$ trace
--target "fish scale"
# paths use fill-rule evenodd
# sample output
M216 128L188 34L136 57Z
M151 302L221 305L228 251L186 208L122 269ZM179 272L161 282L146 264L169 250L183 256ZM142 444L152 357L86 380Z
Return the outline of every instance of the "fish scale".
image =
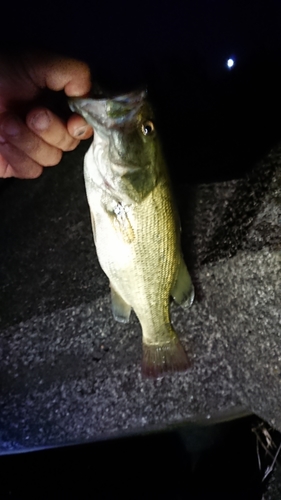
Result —
M169 323L169 298L174 280L174 276L179 264L176 260L174 253L174 246L169 244L169 240L173 235L174 225L171 210L171 206L167 199L165 186L161 183L157 187L143 202L135 207L137 210L136 218L138 225L138 238L134 244L134 254L132 258L132 263L138 278L141 294L134 295L132 290L122 290L122 294L134 309L139 319L142 326L144 339L146 343L156 344L160 342L160 338L155 338L155 333L161 325ZM149 198L155 198L155 193L160 201L160 207ZM162 207L160 214L158 208ZM161 238L156 237L161 234ZM146 236L151 235L150 239Z
M193 301L193 286L181 253L179 219L173 202L168 174L159 139L152 120L153 112L143 93L132 93L118 98L98 100L90 99L72 99L71 104L72 109L82 114L95 130L93 143L85 156L84 165L85 182L97 253L100 264L110 281L113 314L117 321L128 322L132 308L135 312L142 326L143 349L142 372L144 376L158 377L167 372L186 370L190 366L190 362L170 322L170 297L187 309Z

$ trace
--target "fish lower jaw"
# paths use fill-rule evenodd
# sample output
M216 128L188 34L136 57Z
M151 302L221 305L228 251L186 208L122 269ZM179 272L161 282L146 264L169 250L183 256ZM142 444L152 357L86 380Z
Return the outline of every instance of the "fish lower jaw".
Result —
M153 344L143 342L142 374L143 377L148 378L159 378L168 373L183 372L187 370L191 367L191 362L188 358L179 340L176 338L169 342Z

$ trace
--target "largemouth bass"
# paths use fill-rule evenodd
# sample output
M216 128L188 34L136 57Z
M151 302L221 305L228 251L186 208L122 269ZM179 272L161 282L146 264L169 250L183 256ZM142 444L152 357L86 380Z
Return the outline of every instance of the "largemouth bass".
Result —
M192 283L181 253L180 240L180 224L172 197L169 178L154 120L152 108L147 101L145 92L136 92L110 99L73 98L69 101L71 109L81 114L94 129L94 140L85 156L84 165L84 174L93 232L99 262L110 282L113 315L116 320L125 323L129 321L131 309L135 312L142 326L143 349L142 372L144 376L157 377L165 372L184 371L189 367L190 362L170 322L169 302L171 297L179 304L188 307L192 304L194 295Z

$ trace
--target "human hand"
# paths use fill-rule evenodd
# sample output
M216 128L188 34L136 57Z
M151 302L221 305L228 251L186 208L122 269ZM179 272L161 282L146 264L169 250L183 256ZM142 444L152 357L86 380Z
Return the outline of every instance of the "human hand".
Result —
M73 114L66 123L50 110L42 106L38 106L36 102L45 88L54 91L63 90L67 96L86 96L91 87L89 67L83 62L48 53L33 52L14 56L0 55L0 177L36 178L41 175L44 167L52 166L58 164L64 151L71 151L79 144L80 140L89 138L92 134L92 129L81 116Z

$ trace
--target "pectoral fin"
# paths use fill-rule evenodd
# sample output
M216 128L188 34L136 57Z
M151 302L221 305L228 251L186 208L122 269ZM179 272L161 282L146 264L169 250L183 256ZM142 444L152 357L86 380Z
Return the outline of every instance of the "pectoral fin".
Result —
M188 308L192 305L194 298L194 289L189 273L182 258L176 282L171 292L171 295L177 304L181 305L184 308Z
M121 296L116 292L111 283L110 282L111 292L112 309L113 315L115 320L122 323L127 323L129 322L131 310L131 306L125 302Z

